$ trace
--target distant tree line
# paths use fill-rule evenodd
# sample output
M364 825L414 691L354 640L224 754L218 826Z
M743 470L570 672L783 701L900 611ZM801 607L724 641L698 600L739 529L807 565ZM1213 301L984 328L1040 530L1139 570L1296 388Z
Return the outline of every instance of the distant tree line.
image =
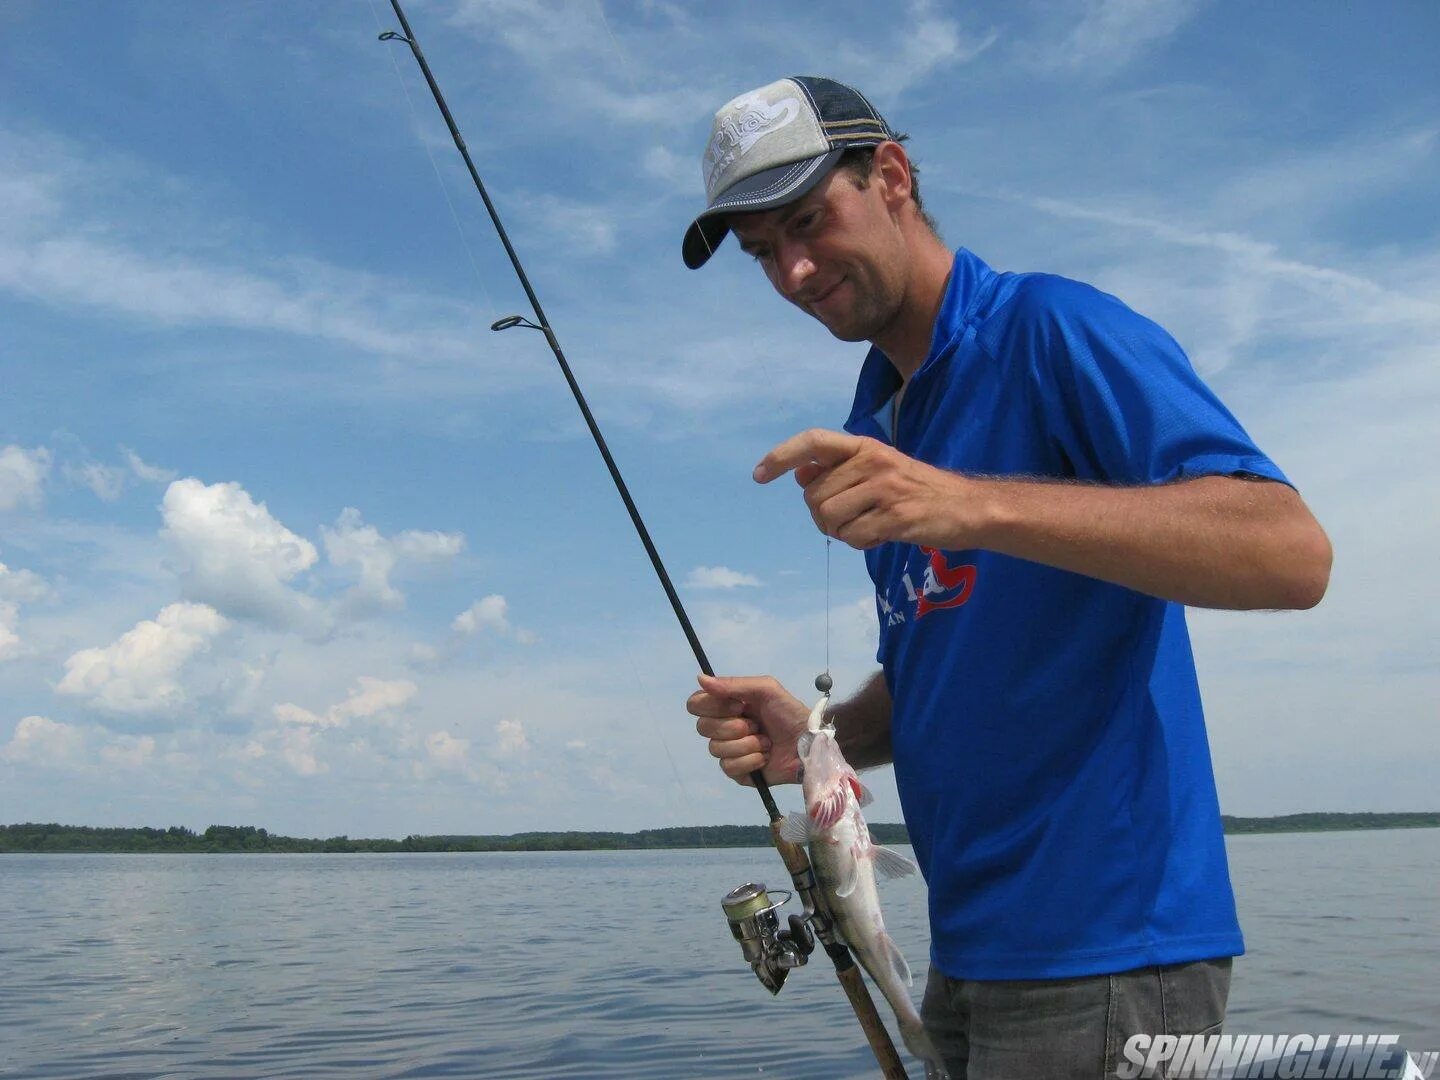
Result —
M1411 813L1364 813L1304 813L1267 817L1250 818L1221 815L1226 834L1328 831L1440 827L1440 813L1415 812Z
M618 850L761 847L770 845L769 827L761 825L720 825L661 828L630 832L533 832L505 835L410 835L401 840L338 837L311 839L281 836L253 826L212 825L200 833L179 825L166 828L113 828L27 823L0 827L0 852L195 853L456 852ZM1265 818L1222 817L1227 834L1440 827L1440 813L1415 813L1307 813ZM881 844L908 844L908 833L903 823L874 823L870 827L874 839Z

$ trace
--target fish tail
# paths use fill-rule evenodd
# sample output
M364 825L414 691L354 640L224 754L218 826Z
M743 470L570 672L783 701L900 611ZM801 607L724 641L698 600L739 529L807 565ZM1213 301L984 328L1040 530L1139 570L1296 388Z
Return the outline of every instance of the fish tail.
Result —
M943 1059L925 1031L918 1017L899 1020L902 1038L909 1052L924 1063L926 1080L948 1080L949 1075L945 1068Z

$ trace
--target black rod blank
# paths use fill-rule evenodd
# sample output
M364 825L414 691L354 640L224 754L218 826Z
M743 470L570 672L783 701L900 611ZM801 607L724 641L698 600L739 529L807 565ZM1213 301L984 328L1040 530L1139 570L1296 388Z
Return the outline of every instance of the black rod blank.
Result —
M692 650L701 671L709 676L715 673L645 524L573 373L474 163L463 138L398 0L389 0L403 31L403 35L388 32L380 35L381 40L402 40L410 47L489 215L534 313L538 329L544 334L578 406ZM750 773L750 779L759 793L771 822L782 817L767 783L760 770ZM513 315L498 321L491 329L499 330L526 324Z

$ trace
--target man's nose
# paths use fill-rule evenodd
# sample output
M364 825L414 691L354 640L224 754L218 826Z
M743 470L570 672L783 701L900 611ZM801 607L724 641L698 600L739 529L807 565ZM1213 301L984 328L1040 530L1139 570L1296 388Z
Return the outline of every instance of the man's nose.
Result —
M802 291L807 281L815 273L816 267L806 244L792 242L782 244L776 252L776 286L783 295L793 300L798 293Z

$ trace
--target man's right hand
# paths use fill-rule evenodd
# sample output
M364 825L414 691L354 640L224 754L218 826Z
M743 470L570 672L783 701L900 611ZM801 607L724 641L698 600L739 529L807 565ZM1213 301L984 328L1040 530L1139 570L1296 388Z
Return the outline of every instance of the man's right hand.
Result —
M700 675L700 689L687 700L687 712L699 718L696 725L698 733L709 740L709 752L718 759L723 773L742 784L751 785L750 773L763 768L763 777L771 784L796 783L799 761L796 751L797 738L805 729L810 709L772 677L719 677Z

